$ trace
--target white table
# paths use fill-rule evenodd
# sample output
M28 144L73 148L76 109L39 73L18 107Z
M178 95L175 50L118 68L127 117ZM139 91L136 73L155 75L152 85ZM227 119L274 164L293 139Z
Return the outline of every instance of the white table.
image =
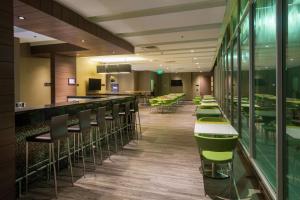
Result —
M286 131L287 135L288 135L294 139L295 139L299 140L300 138L300 127L298 126L287 126Z
M203 123L205 122L200 123L196 122L195 124L194 133L197 134L205 135L218 136L238 136L238 132L228 123L229 124L223 123Z

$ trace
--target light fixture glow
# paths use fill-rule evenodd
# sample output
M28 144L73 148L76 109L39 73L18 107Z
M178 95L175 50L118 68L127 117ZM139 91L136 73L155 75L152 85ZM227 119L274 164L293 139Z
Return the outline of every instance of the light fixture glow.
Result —
M141 61L145 60L145 58L140 56L135 56L124 55L120 56L103 56L91 58L94 60L98 62L107 63L123 63L134 62Z
M82 43L85 43L85 40L81 40Z
M197 60L197 58L195 57L192 59Z
M18 19L21 20L25 20L25 17L23 16L18 16Z

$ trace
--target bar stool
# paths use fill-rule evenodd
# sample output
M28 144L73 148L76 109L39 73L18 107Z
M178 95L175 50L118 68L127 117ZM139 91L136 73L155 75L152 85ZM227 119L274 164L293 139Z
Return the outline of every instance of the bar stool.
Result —
M99 107L97 110L96 117L96 121L92 121L91 124L91 125L93 128L95 135L96 140L96 144L97 148L99 146L100 148L101 164L103 160L102 150L101 141L105 139L107 147L108 155L110 159L110 152L109 135L107 130L107 126L105 118L106 112L106 107Z
M127 136L129 142L130 138L129 140L129 133L131 130L132 136L133 138L133 133L132 128L130 131L131 125L132 127L131 120L132 122L130 109L131 103L132 102L127 102L126 101L125 106L124 112L119 112L120 120L120 129L125 130L126 128L126 132Z
M26 176L26 193L28 190L28 178L29 174L28 173L29 165L28 160L29 156L28 147L29 142L41 143L45 143L49 144L49 166L51 166L52 164L54 177L55 190L55 194L57 198L57 187L56 170L55 163L54 144L55 142L60 140L61 139L67 139L68 156L68 161L70 166L70 170L72 183L72 186L74 182L73 179L73 172L71 158L69 139L69 137L67 129L67 125L68 115L59 115L61 116L56 116L51 118L50 127L50 132L41 134L36 136L33 136L26 138L26 166L25 170Z
M122 131L119 128L119 118L120 120L119 113L119 109L120 105L118 104L113 104L111 116L106 116L105 119L107 121L109 121L110 125L110 135L114 135L115 145L115 152L119 151L118 150L118 136L117 138L118 132ZM123 140L121 137L121 142L123 146ZM122 138L122 133L121 136Z
M130 111L134 117L132 117L132 122L134 123L135 129L137 133L137 141L139 138L139 134L140 134L142 140L142 133L140 120L139 107L139 103L137 98L133 103L133 107ZM138 131L137 130L139 126L139 132L138 134Z
M96 170L96 164L94 148L93 144L93 140L91 132L91 111L89 108L88 110L80 111L78 115L79 119L79 125L75 125L67 128L69 132L74 134L74 150L73 148L74 154L74 160L75 158L76 152L78 152L78 158L79 156L79 152L80 150L82 155L83 173L84 178L85 176L85 172L86 168L85 163L85 155L84 157L85 151L85 147L86 145L83 138L84 135L89 135L89 141L88 145L91 147L92 151L92 152L94 167ZM76 151L76 136L77 134L78 142L78 148Z

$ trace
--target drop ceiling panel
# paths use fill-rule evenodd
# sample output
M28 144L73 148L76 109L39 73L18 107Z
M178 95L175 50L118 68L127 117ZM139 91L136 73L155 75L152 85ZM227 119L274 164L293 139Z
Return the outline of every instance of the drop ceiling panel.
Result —
M155 55L161 55L162 53L166 55L175 54L184 53L189 54L198 53L215 52L216 52L216 48L207 48L205 49L197 49L193 50L191 49L187 50L183 50L179 49L180 50L175 50L167 51L169 50L162 51L158 51L154 52L154 51L152 52L142 51L136 52L142 55L148 55L146 56L150 55L148 56ZM192 51L194 52L191 52Z
M108 15L119 13L129 12L144 9L148 9L167 6L172 6L185 3L191 3L200 2L204 0L55 0L58 2L70 8L85 17Z
M161 45L157 47L161 50L173 49L186 48L206 47L216 46L217 45L217 41L211 41L209 42L202 42L186 43L177 44Z
M195 31L179 32L163 34L151 35L146 36L126 37L125 39L130 42L134 45L149 43L163 42L180 41L191 40L209 38L217 38L219 35L219 29L212 29L208 30L201 30Z
M216 23L220 23L223 18L225 7L221 6L222 7L217 7L206 9L197 10L181 12L164 14L144 17L135 18L131 18L122 20L99 22L98 24L111 31L115 33L134 32L144 31L156 29L161 29L178 27L205 24Z

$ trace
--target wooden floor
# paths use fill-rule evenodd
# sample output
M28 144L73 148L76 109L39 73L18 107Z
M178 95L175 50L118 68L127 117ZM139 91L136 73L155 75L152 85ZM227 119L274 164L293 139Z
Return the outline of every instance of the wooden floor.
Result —
M61 172L58 179L59 187L59 192L58 199L67 200L73 199L104 200L192 200L219 199L217 196L221 197L220 199L262 199L259 190L255 189L255 180L243 168L241 163L237 165L239 169L236 170L237 187L232 187L232 194L230 198L227 191L228 185L228 180L221 180L203 179L202 175L199 170L200 163L196 145L193 136L193 129L195 117L193 116L194 106L190 105L185 105L178 108L177 113L165 114L152 113L147 109L141 109L141 118L143 129L143 139L137 142L133 141L125 147L124 151L111 156L111 160L107 159L103 164L98 166L96 171L90 170L85 178L81 177L81 169L76 171L78 178L73 188L68 181L68 171ZM54 191L51 184L38 183L30 186L30 192L23 199L49 199L54 198ZM206 197L203 190L207 191L208 195ZM236 162L241 162L237 157Z

